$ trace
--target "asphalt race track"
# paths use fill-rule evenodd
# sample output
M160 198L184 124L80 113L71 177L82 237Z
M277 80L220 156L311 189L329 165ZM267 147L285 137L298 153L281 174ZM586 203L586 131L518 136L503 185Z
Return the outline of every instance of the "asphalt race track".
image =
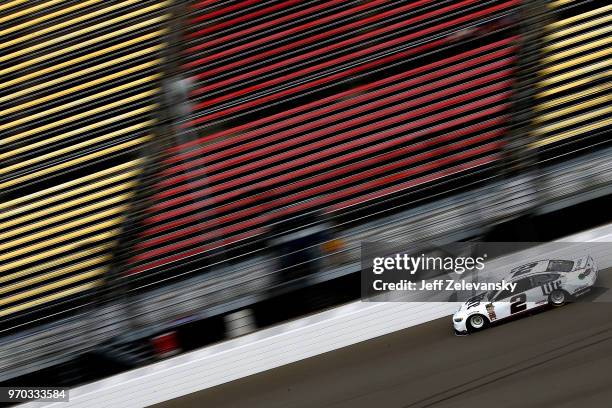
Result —
M314 408L325 407L343 408L492 407L612 407L612 293L605 289L596 290L587 297L591 302L576 303L521 318L466 337L457 337L452 334L450 318L445 318L276 369L156 405L160 407L251 407L279 408L294 407ZM608 288L612 282L612 274L606 273L597 282Z

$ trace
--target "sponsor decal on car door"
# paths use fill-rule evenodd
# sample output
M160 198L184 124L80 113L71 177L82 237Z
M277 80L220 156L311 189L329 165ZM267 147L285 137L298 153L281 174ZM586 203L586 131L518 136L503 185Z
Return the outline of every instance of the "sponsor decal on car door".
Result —
M559 274L550 273L548 274L543 274L532 277L535 287L539 288L540 292L539 291L540 298L537 303L540 305L548 302L548 298L550 294L555 290L562 288L562 283Z

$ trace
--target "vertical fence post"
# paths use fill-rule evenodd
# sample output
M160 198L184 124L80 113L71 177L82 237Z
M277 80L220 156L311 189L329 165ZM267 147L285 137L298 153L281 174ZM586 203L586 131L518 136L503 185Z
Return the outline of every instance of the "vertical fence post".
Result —
M520 8L520 39L513 96L513 106L510 118L510 128L505 149L506 169L511 175L521 173L534 165L537 160L537 155L534 150L529 148L529 144L533 141L533 121L536 116L536 86L539 80L538 73L542 51L545 26L549 23L551 16L546 4L546 0L524 0Z
M504 178L512 180L512 184L505 186L504 200L520 205L517 200L524 199L526 189L531 194L537 194L539 177L537 151L529 146L535 140L533 123L536 116L538 73L540 66L545 28L551 17L546 0L524 0L519 9L521 20L519 24L520 36L513 96L509 130L503 151L504 159ZM522 211L528 211L532 209L532 205L524 205Z
M179 79L178 55L181 47L183 20L187 2L178 0L168 10L172 16L166 27L168 31L163 39L166 46L159 53L164 62L160 67L162 78L161 89L156 101L159 106L156 112L156 124L152 132L153 137L143 147L140 151L140 156L142 163L130 205L124 214L124 220L121 226L121 233L117 241L117 245L112 252L111 265L105 279L105 284L101 291L97 304L120 301L123 309L123 315L119 319L124 319L127 327L132 326L127 299L127 292L129 288L129 280L126 275L130 268L130 260L133 248L143 227L143 223L153 190L160 168L160 160L163 156L165 149L175 144L176 140L175 132L177 115L177 106L181 105L182 94L175 92L176 87L174 83Z

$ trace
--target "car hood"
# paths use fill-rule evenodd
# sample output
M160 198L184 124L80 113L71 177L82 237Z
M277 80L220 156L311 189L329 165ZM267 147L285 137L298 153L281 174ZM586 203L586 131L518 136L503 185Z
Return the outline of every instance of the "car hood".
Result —
M588 261L588 256L584 256L584 257L573 259L574 265L572 272L575 271L586 268Z
M462 304L459 310L457 311L465 311L470 308L473 307L477 306L482 302L487 302L486 298L487 292L483 292L470 298Z

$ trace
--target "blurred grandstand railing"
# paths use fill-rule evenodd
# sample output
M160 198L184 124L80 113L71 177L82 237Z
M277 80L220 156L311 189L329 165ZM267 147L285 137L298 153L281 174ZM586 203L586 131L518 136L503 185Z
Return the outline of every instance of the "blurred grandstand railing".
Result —
M612 164L607 157L612 151L608 150L583 159L576 159L553 166L538 174L537 191L535 181L520 177L491 184L485 187L413 208L384 219L372 221L344 230L335 238L344 241L344 246L332 255L342 254L338 263L329 262L320 267L317 272L289 283L305 286L360 272L360 246L363 241L374 240L412 242L434 242L442 244L484 235L495 224L531 212L536 208L540 211L550 211L563 205L563 200L580 200L580 193L589 192L595 195L590 198L612 193ZM254 304L261 300L285 292L287 285L280 277L284 271L278 267L278 259L270 254L256 257L227 266L221 263L213 271L203 275L194 274L193 278L172 284L171 280L166 282L167 286L140 294L134 298L133 311L134 324L146 331L163 331L172 325L177 316L190 316L202 318L221 314ZM322 255L327 261L331 254Z

